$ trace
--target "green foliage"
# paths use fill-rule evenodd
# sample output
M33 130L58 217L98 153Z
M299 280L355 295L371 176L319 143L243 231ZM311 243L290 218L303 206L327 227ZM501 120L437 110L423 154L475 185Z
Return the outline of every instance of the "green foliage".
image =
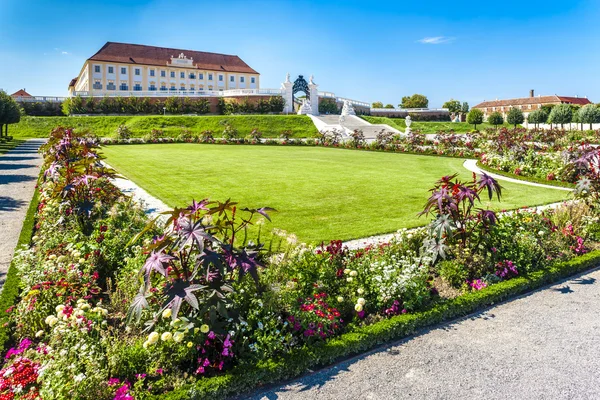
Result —
M404 96L401 103L398 107L405 108L428 108L428 100L426 96L419 94L414 94L411 96Z
M579 122L581 123L590 124L590 131L592 128L592 123L600 123L600 108L592 104L589 104L579 109L578 116Z
M550 123L555 124L561 124L562 127L566 123L571 123L573 119L573 111L570 105L566 104L558 104L551 111L548 119Z
M442 105L442 108L447 108L448 110L451 114L455 114L461 112L462 108L460 101L452 99L449 100Z
M378 101L374 102L373 102L371 106L373 108L384 108L384 106L382 102Z
M43 102L23 102L19 103L23 110L26 116L64 116L62 106L62 102L54 102L47 101Z
M477 125L482 124L483 122L484 116L483 112L479 109L472 109L467 115L467 123L473 125L475 130L477 129Z
M463 114L467 114L469 111L469 106L468 102L463 102L461 112Z
M458 262L454 260L444 260L438 264L437 269L440 277L447 281L452 287L456 288L460 288L465 285L465 283L469 277L467 269L462 265Z
M529 124L533 124L537 127L538 124L545 124L548 119L548 115L545 109L541 108L530 112L527 119L527 120Z
M496 127L503 124L504 123L504 119L502 114L501 113L496 111L497 112L492 112L488 117L487 123L494 125Z
M3 91L0 90L0 137L4 136L3 135L3 129L6 125L6 135L8 135L8 125L18 123L21 118L21 110L19 106L14 99Z
M319 100L319 113L324 114L339 114L340 110L339 110L336 102L335 99L328 99L324 98Z
M524 121L524 115L521 109L513 107L514 108L511 108L507 114L507 118L506 119L508 123L512 125L516 128L518 124L522 124Z
M395 107L391 104L387 103L389 104L386 104L384 108L390 109L394 109Z

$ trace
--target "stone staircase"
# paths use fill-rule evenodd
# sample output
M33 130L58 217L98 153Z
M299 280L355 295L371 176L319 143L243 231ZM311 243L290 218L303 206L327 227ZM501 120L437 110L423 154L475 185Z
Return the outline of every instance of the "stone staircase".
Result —
M314 116L310 115L313 122L319 131L337 130L345 132L345 136L349 136L355 129L360 129L363 133L366 139L375 139L377 134L383 130L397 134L402 134L404 133L386 124L372 124L359 117L351 115L346 115L342 126L340 123L340 115L324 115Z

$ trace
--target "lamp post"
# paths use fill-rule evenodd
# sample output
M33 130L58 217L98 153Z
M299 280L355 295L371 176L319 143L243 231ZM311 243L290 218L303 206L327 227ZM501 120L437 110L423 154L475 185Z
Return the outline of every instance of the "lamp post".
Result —
M166 116L166 107L163 107L163 115Z

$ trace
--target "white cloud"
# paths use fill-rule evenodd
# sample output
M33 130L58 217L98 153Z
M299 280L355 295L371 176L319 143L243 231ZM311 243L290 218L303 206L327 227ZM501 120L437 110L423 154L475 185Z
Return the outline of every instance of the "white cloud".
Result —
M61 54L64 55L70 55L70 53L66 51L62 51Z
M453 37L437 36L435 37L426 37L417 41L420 43L425 44L439 44L448 43L453 41L456 39Z

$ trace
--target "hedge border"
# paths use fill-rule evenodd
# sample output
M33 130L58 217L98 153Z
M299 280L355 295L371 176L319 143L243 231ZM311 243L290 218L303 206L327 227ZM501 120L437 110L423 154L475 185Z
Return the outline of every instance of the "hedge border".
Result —
M488 166L483 165L479 159L476 164L481 170L492 173L515 179L527 182L537 183L552 186L572 189L576 188L574 184L568 182L558 181L552 181L535 177L517 175L507 172L492 168Z
M462 317L500 302L529 292L560 280L590 269L600 263L600 249L536 272L492 285L479 291L471 292L453 299L439 302L427 310L421 312L396 316L371 325L362 327L333 339L321 345L297 350L281 358L267 360L251 366L241 364L225 374L209 378L201 378L192 385L152 398L174 400L211 398L216 399L256 391L261 387L297 377L313 369L323 367L346 358L371 350L389 342L405 338L416 333L420 329Z
M9 314L4 311L15 304L20 293L20 278L13 258L9 267L0 295L0 354L6 350L7 345L10 341L10 329ZM39 193L36 187L31 201L29 205L15 250L24 245L30 244L34 229L36 213L39 202Z

